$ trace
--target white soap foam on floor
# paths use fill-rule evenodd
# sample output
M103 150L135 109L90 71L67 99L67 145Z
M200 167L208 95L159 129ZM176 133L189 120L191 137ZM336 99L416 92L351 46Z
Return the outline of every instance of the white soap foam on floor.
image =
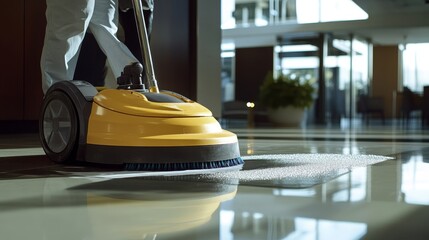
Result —
M275 154L271 155L261 155L243 156L245 163L244 169L240 171L228 172L221 172L204 176L211 179L237 179L244 182L249 181L284 180L306 180L314 180L324 178L331 178L342 174L358 167L364 167L394 158L385 156L371 155L353 155L331 154ZM253 169L246 168L246 164L250 165L255 159L262 163L267 160L267 164L261 167L255 164Z
M332 154L273 154L271 155L254 155L242 157L245 162L244 167L238 166L228 168L179 171L157 172L135 171L92 172L61 172L64 174L74 177L109 179L144 177L169 176L197 175L197 180L222 181L228 182L231 180L237 180L242 183L257 182L266 182L267 185L272 185L274 181L279 185L296 186L312 185L323 182L336 177L358 167L364 167L394 158L390 157L373 155L354 155Z

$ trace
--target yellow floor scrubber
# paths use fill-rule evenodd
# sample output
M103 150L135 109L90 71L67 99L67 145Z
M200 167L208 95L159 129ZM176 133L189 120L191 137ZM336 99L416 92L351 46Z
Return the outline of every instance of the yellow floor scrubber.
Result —
M159 91L155 78L147 34L144 23L142 7L140 0L133 0L136 19L145 64L147 89L142 82L142 74L143 66L138 62L125 67L122 76L118 78L118 89L107 89L99 91L86 81L61 81L54 84L48 89L43 102L39 126L40 137L42 146L48 157L54 161L63 163L77 161L115 165L123 165L126 170L166 171L177 170L217 168L241 165L244 163L240 156L237 135L223 129L207 108L185 97L171 91Z

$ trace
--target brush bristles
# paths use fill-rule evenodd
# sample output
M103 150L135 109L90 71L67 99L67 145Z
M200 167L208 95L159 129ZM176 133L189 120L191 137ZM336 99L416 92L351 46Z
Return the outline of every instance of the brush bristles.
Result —
M206 162L200 162L178 163L124 163L124 169L128 171L170 171L187 170L204 169L208 169L228 167L244 164L244 162L241 157L236 158L232 159L218 161Z

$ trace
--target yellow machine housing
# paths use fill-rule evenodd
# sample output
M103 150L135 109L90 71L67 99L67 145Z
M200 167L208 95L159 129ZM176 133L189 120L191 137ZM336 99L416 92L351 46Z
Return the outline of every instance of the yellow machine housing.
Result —
M62 81L54 84L47 92L44 100L39 127L42 146L47 154L53 161L60 162L82 161L87 162L117 165L125 165L127 170L150 170L159 171L213 168L226 167L240 165L244 163L240 156L237 135L223 129L207 108L176 93L166 92L155 93L144 91L113 89L107 89L99 91L89 83L82 81Z
M101 92L94 97L88 127L87 144L111 146L161 146L165 147L172 146L200 146L218 144L228 144L237 142L236 136L228 131L223 130L217 120L212 117L212 113L208 109L197 103L187 99L182 102L176 102L162 103L149 101L146 95L151 93L142 93L129 90L117 90L109 89ZM169 93L158 93L167 95L169 97L177 97Z
M117 164L119 159L127 163L152 163L156 164L160 162L177 163L216 162L220 160L229 160L239 157L238 141L236 135L228 131L222 129L220 125L209 110L203 106L180 95L170 92L155 93L126 90L106 89L94 96L88 123L87 138L87 158L94 162Z

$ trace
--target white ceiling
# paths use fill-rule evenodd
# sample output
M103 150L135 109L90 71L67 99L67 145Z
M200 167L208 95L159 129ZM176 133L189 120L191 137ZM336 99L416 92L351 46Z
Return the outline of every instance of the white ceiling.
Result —
M353 1L369 14L369 18L367 21L367 27L357 27L354 31L355 33L363 35L372 39L375 44L397 44L405 42L408 43L414 43L429 42L429 0L355 0Z

